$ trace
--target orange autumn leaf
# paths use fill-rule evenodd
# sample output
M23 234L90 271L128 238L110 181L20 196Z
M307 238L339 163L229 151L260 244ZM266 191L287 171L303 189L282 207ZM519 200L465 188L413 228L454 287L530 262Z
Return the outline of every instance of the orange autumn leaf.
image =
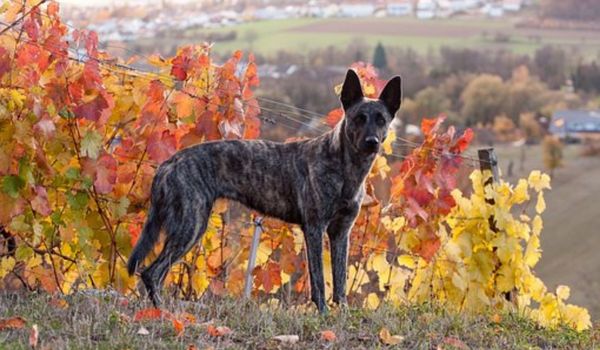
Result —
M336 340L337 338L335 332L334 332L331 330L325 330L320 332L320 339L323 341L332 342Z
M173 327L177 336L181 336L184 332L185 328L185 326L183 322L175 318L172 320Z
M172 317L171 313L167 311L157 308L150 308L144 309L136 312L133 319L137 322L139 321L154 320L158 320L163 318L167 319L171 319Z
M6 319L0 319L0 331L2 331L8 329L19 329L23 328L26 324L26 323L25 319L19 316L18 316Z
M220 337L228 335L232 333L232 331L229 327L225 326L217 326L217 327L211 324L210 323L207 327L207 333L211 336L216 337Z

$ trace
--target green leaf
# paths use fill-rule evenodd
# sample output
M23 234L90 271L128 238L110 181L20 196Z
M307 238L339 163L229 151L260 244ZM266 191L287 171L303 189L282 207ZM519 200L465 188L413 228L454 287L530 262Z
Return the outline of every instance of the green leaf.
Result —
M15 258L17 258L17 260L26 260L33 256L34 254L33 249L30 247L25 245L21 245L16 249L15 254Z
M87 207L87 206L89 199L88 194L84 192L78 192L74 195L70 193L69 193L67 197L68 202L72 209L77 210L81 210Z
M9 175L4 177L2 183L2 188L3 192L7 193L11 198L18 198L20 190L24 188L25 184L24 179L18 176L13 175Z
M77 180L80 176L80 170L74 167L70 167L66 170L65 175L65 177L69 180Z
M74 118L74 114L69 110L65 107L63 107L58 113L61 118L66 119L70 119Z
M102 136L94 130L86 132L81 142L80 156L86 156L93 159L97 159L99 155L100 151L102 147Z

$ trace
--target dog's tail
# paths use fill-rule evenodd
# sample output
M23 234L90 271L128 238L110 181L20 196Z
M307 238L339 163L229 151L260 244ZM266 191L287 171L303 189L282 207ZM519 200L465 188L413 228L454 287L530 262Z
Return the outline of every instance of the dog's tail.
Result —
M129 275L133 275L138 265L148 254L158 240L162 224L158 216L157 209L152 205L151 205L145 224L140 237L137 242L129 258L127 265Z

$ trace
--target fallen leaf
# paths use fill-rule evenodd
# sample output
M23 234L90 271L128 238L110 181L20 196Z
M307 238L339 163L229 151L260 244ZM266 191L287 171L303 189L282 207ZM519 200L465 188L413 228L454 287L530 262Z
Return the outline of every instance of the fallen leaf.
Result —
M395 345L399 344L404 340L404 336L395 335L391 335L389 330L388 329L384 327L379 333L380 340L385 344L388 345Z
M271 339L273 339L285 344L294 344L298 342L299 340L299 336L297 335L277 335L279 336L275 336Z
M18 316L17 317L13 317L8 319L1 319L0 322L0 331L7 329L20 329L24 327L26 323L24 319L22 317Z
M141 326L137 333L139 335L148 335L151 333L146 328L142 326L142 328Z
M32 327L29 338L29 343L30 347L34 348L34 350L37 346L38 342L39 331L38 333L38 327L35 323Z
M176 316L177 319L182 321L185 324L183 325L195 324L196 322L196 318L195 316L191 314L186 312L182 312Z
M177 319L173 319L172 322L175 332L177 336L181 336L183 333L185 329L184 323L181 321Z
M232 331L229 327L225 326L220 326L216 327L212 324L207 326L207 333L211 336L216 337L220 337L225 336L231 333L232 333Z
M466 344L457 338L455 337L447 337L443 339L442 344L439 344L437 347L438 350L441 350L446 349L441 345L445 344L451 346L452 348L459 349L468 350L469 348Z
M496 324L501 322L502 318L499 314L495 313L491 318L491 321Z
M320 339L324 341L332 342L336 340L336 335L333 331L329 330L324 330L326 331L322 331L321 334Z
M147 308L149 309L144 309L137 312L134 316L134 321L155 320L161 319L162 318L171 319L172 315L167 311L157 308Z
M67 309L69 305L67 301L61 298L52 298L50 301L50 305L51 305L57 308L63 309Z
M188 350L199 350L197 346L193 344L189 344L187 348L185 349Z

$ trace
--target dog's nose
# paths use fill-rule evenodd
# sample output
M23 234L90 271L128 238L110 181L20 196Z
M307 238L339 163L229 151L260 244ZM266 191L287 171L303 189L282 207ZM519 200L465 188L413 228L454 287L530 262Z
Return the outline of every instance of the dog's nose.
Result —
M378 137L374 136L369 136L365 138L365 141L366 145L371 146L369 147L374 147L378 146L379 142L379 141Z

